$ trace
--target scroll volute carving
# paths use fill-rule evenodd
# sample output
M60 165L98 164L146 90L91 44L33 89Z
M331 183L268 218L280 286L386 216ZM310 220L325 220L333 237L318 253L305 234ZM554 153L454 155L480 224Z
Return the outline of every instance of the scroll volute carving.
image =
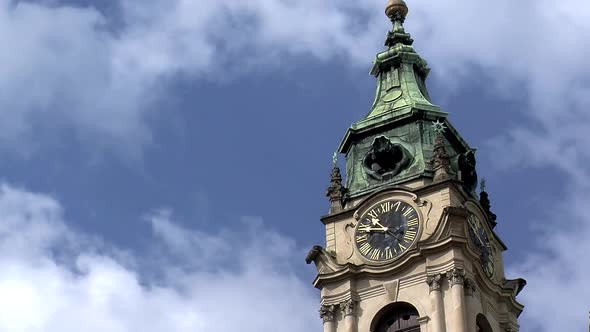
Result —
M346 260L350 260L352 257L354 253L354 245L353 240L355 228L357 224L357 222L353 221L345 225L344 232L346 234L347 240L347 254L345 255L346 259Z
M330 253L326 251L323 247L319 246L314 246L307 255L306 259L306 263L309 264L314 263L318 271L318 274L327 274L338 271L343 269L344 267L336 262L335 257Z

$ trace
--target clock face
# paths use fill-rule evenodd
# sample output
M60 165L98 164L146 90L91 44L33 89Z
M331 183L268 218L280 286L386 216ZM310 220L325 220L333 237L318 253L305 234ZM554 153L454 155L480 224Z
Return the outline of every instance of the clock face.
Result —
M486 229L480 219L471 212L468 218L469 230L470 237L473 244L478 248L480 252L480 256L482 267L486 275L490 278L492 278L494 274L494 260L493 253L489 239Z
M359 220L355 233L355 242L358 249L362 256L369 260L379 262L390 261L398 257L408 250L415 243L419 230L420 224L418 212L409 204L402 201L392 199L380 202L374 205L365 212Z

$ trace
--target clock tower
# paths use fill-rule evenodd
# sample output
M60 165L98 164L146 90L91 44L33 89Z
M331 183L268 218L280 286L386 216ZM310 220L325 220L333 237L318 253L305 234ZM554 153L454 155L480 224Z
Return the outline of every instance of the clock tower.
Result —
M324 323L324 332L393 332L397 331L446 332L518 332L517 319L524 307L514 299L526 284L523 279L507 280L504 273L502 254L507 248L494 231L496 223L483 182L478 195L475 152L451 125L445 113L431 101L425 83L430 68L413 47L413 40L402 26L409 10L403 0L389 0L385 11L393 26L386 39L386 50L376 55L371 72L377 79L376 96L368 115L351 126L345 134L338 151L346 157L346 178L344 182L335 159L327 195L330 200L329 214L321 218L326 230L326 247L315 246L305 260L316 265L318 273L313 283L321 292L320 315Z

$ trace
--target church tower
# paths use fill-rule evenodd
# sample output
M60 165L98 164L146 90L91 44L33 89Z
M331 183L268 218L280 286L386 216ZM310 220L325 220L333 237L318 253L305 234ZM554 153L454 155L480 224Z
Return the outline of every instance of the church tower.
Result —
M409 10L403 0L389 0L385 11L393 26L386 39L386 50L376 55L371 72L377 79L376 96L368 115L351 126L345 134L338 151L346 157L346 179L344 183L335 160L327 195L330 200L329 214L321 218L326 230L326 245L312 248L306 259L307 263L315 263L318 273L313 285L321 291L320 315L324 323L324 332L393 332L397 331L446 332L513 332L519 329L517 319L524 307L514 299L525 285L524 279L507 280L504 273L502 254L507 248L495 232L496 216L490 211L490 202L482 182L479 195L475 152L451 125L445 113L431 101L425 83L430 68L412 46L413 41L402 25Z

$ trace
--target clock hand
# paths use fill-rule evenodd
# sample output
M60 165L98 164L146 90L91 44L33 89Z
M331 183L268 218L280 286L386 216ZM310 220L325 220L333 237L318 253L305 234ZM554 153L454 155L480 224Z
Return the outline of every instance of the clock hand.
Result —
M384 229L388 229L389 228L384 226L380 223L379 219L375 218L372 218L372 222L374 226L379 226Z
M403 226L398 226L394 228L393 227L393 232L397 232L401 231L403 232L403 230L402 230Z
M393 236L393 237L399 241L401 241L398 237L396 232L389 230L387 230L387 234L388 233Z
M372 231L378 231L385 232L389 229L386 227L382 227L380 228L368 226L367 227L361 228L359 228L359 230L364 231L370 233Z
M474 227L471 227L474 234L477 239L480 243L481 245L485 247L485 245L483 241L479 235L479 234L475 228L475 225L469 224Z

